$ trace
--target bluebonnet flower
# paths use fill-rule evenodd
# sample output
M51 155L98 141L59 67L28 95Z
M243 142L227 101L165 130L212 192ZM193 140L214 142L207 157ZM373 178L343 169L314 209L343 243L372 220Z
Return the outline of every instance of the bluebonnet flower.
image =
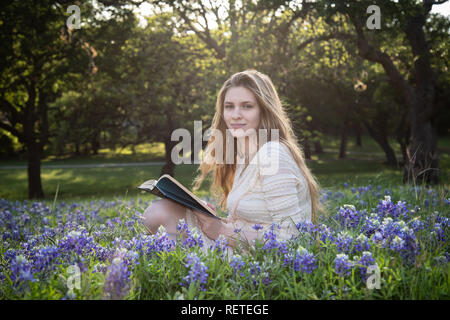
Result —
M214 245L211 245L209 249L212 251L215 251L215 253L220 255L223 259L227 253L228 249L230 248L228 244L227 240L224 235L219 235L219 237L215 240Z
M296 226L299 232L303 234L310 234L311 241L310 245L317 237L324 243L328 242L326 241L332 242L335 240L334 231L333 233L332 229L324 224L316 225L312 223L308 222L301 222L296 225Z
M313 254L301 246L299 246L296 251L295 253L295 257L293 261L294 270L303 272L308 273L312 273L317 267L316 260ZM286 259L285 262L286 264Z
M175 246L175 241L170 239L167 233L165 228L162 226L160 226L156 234L152 236L152 240L151 247L147 249L149 254L151 250L152 251L159 252L168 251L172 250Z
M350 248L352 244L353 240L353 237L346 232L344 231L338 234L336 241L337 248L339 252L348 253L350 252Z
M331 228L323 224L322 223L319 227L319 233L320 239L323 243L327 243L327 241L332 242L335 240L335 235Z
M337 254L337 255L334 261L335 267L335 271L338 275L343 276L347 276L351 274L351 270L354 264L351 260L350 261L347 254L340 253L342 254Z
M195 227L191 229L193 230L188 230L186 231L187 235L187 238L183 241L183 245L188 246L186 247L191 248L195 246L202 247L204 243L201 235Z
M439 266L447 266L448 263L450 259L449 260L450 256L446 251L445 255L438 256L433 258L433 264Z
M369 240L362 232L355 240L355 242L354 247L355 251L360 252L365 251L369 251L371 247L369 241Z
M204 242L201 235L196 228L194 228L190 229L188 225L185 221L184 219L180 219L176 229L179 234L183 234L183 240L182 245L187 247L190 248L195 247L193 246L203 247Z
M375 260L373 257L371 252L365 251L362 254L362 255L358 262L360 269L360 275L363 283L364 282L365 283L367 279L367 267L370 266L375 265Z
M263 248L264 251L269 252L275 250L279 251L277 252L281 254L288 252L287 251L287 244L283 241L278 241L277 239L277 235L275 229L281 229L281 227L277 224L272 224L269 229L264 233L263 237L265 241Z
M28 222L30 221L30 216L27 214L22 214L21 216L21 220L24 225Z
M267 272L262 272L262 269L259 263L260 262L254 261L256 262L250 262L249 265L248 276L248 280L252 282L254 286L258 285L259 280L261 280L264 285L268 285L272 282Z
M262 229L264 228L259 224L255 224L252 228L256 230L257 231L261 230Z
M259 275L261 272L261 268L259 264L260 263L256 261L254 262L250 262L249 265L249 271L250 275Z
M234 274L236 274L242 276L242 277L245 276L244 272L241 271L245 268L245 263L240 255L236 254L237 255L234 255L230 263L230 265L234 270Z
M428 217L427 222L430 226L433 225L433 229L432 227L431 232L432 237L434 235L438 241L440 241L445 242L446 238L446 232L448 236L448 230L449 220L448 218L441 215L436 210L435 215Z
M338 212L335 217L340 222L341 226L346 227L351 227L353 228L357 226L359 222L360 218L360 213L356 210L354 206L349 204L344 204L344 205L340 207Z
M82 255L88 253L93 252L95 248L96 244L94 241L92 236L89 236L85 229L80 230L82 231L72 231L67 234L58 244L58 249L64 252L68 253L72 252L78 255Z
M383 218L387 216L394 218L400 217L404 219L408 219L409 211L407 207L405 202L399 201L395 204L391 201L391 197L388 195L386 195L384 200L381 200L376 208L376 210L381 218Z
M200 288L205 291L205 286L207 282L208 278L208 272L207 274L208 269L198 256L194 253L189 253L187 257L187 261L185 267L189 269L189 273L184 279L184 286L189 287L191 283L199 284Z
M33 282L37 280L34 277L34 273L32 270L32 265L22 254L18 254L11 262L10 267L10 277L15 286L19 285L23 281L31 281Z
M178 233L182 233L188 231L188 225L185 220L186 219L180 219L178 222L176 229Z
M49 246L34 248L31 254L32 259L33 267L36 272L40 272L45 271L47 272L53 270L57 267L58 259L59 261L60 252L59 248L49 245Z
M123 299L128 293L130 288L129 283L131 272L128 267L124 259L125 254L126 250L117 250L115 256L107 270L107 275L105 281L104 290L105 294L108 299L116 300Z
M391 240L390 248L393 250L398 252L403 249L405 245L405 241L403 239L396 235L392 241Z
M414 217L409 223L411 229L412 227L413 232L415 233L421 230L425 227L425 223L422 221L421 221L419 217Z

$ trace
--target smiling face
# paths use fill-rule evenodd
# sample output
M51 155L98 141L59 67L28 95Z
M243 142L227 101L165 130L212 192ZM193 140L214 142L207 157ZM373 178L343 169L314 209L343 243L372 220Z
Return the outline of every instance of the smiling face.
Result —
M224 102L224 107L223 111L224 119L228 128L233 136L238 138L252 133L253 132L257 132L261 119L261 109L252 91L244 87L232 87L226 91ZM250 129L254 129L256 131L247 131Z

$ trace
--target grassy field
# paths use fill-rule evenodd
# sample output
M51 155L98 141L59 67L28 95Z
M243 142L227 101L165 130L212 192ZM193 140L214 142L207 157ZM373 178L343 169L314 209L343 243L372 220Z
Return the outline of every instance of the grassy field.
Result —
M279 241L270 230L261 231L260 241L247 253L238 249L230 256L225 242L219 241L209 249L195 229L189 228L187 238L180 237L173 243L162 230L151 237L146 231L139 217L154 197L137 192L136 187L145 180L158 176L162 165L106 168L44 168L48 164L53 165L143 162L161 160L161 144L143 147L134 155L125 150L119 151L103 150L98 157L63 159L47 159L43 162L42 177L47 199L39 202L25 200L27 192L26 169L0 170L0 295L0 299L284 299L449 299L449 255L448 251L450 200L448 187L449 139L442 139L441 156L442 184L433 188L416 187L401 184L401 171L384 165L383 155L371 141L364 137L362 149L350 143L348 160L337 160L337 142L331 139L324 145L326 152L307 163L322 185L321 201L327 209L316 224L298 224L299 235L290 242ZM176 167L176 177L187 186L191 184L197 165L181 165ZM204 199L208 196L207 185L198 194ZM19 162L2 161L0 166L15 165ZM181 223L180 229L189 227Z
M45 196L49 200L54 199L57 190L59 199L70 199L74 200L104 198L124 197L141 195L146 199L146 195L142 194L136 189L139 184L146 180L159 176L162 165L125 167L99 168L47 168L48 165L77 165L113 163L120 163L160 161L164 158L164 149L162 144L155 143L138 146L134 155L130 149L118 150L101 149L98 156L57 159L50 157L43 160L41 172ZM323 154L313 156L307 163L323 188L330 189L341 186L345 183L356 186L369 185L383 185L388 187L402 184L402 173L400 168L394 168L384 165L384 155L376 143L368 137L363 136L362 147L356 146L353 140L349 141L347 160L337 160L339 141L328 136L323 145L325 150ZM0 197L12 200L22 200L27 198L27 169L0 170ZM440 139L440 163L442 175L442 185L448 185L449 181L450 155L450 139L446 137ZM191 186L198 165L177 165L175 175L185 186ZM0 168L13 165L26 165L26 161L1 160ZM199 192L199 196L206 194L208 186L206 183ZM392 142L392 146L397 148L397 158L401 159L398 148L396 143Z
M287 242L280 241L270 229L261 230L260 241L247 252L243 251L246 241L242 239L241 246L231 255L225 242L220 239L211 247L207 246L198 232L185 224L179 223L180 230L187 230L187 238L180 237L175 241L169 240L163 229L155 235L148 235L139 217L149 203L138 197L108 200L41 202L0 200L0 232L2 236L0 244L0 299L75 299L79 300L116 299L174 299L178 300L227 299L287 300L312 299L334 300L339 299L393 299L397 300L434 299L449 299L448 283L449 279L448 227L450 200L448 190L405 187L400 186L388 189L385 185L377 187L341 187L337 192L328 191L321 199L328 209L328 214L320 216L319 224L299 223L299 235Z

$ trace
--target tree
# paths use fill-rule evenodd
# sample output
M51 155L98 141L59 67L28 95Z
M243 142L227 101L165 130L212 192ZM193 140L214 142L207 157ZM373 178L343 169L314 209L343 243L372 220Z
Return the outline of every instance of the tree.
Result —
M28 189L30 198L42 198L44 194L42 187L40 171L40 163L44 149L48 144L51 136L49 120L50 106L62 92L67 82L83 79L78 75L95 72L94 49L84 40L79 31L67 27L66 22L69 16L66 11L71 2L48 0L36 3L32 6L28 3L17 1L9 1L3 5L0 15L0 39L2 43L0 50L1 59L0 66L0 127L18 138L19 142L25 147L28 161ZM83 10L80 16L82 23L95 21L95 9L90 1L81 1L80 5Z
M171 140L172 133L175 129L182 128L189 129L193 138L193 120L197 120L214 111L211 107L210 92L215 90L218 82L214 81L216 77L214 65L219 63L197 38L196 36L178 33L174 25L173 16L167 12L149 17L147 26L143 29L136 30L135 36L128 41L124 49L124 54L128 62L123 71L123 80L120 85L127 90L132 97L125 112L124 118L130 126L135 128L139 139L147 141L162 141L165 146L165 157L166 163L160 173L174 175L175 166L171 158L172 150L178 142Z
M14 135L26 148L28 163L29 198L44 197L40 174L40 161L44 147L49 142L48 105L49 101L53 101L57 95L57 80L69 69L67 55L73 54L76 48L67 46L60 37L60 31L65 22L55 5L55 1L45 1L36 6L31 6L25 2L9 1L2 9L0 14L1 28L1 39L2 45L0 49L2 60L0 67L0 85L1 89L0 104L0 127Z
M322 7L322 13L327 16L339 13L347 17L354 27L355 33L353 40L357 43L360 56L367 60L380 64L386 73L391 83L398 91L408 109L411 131L410 144L407 150L409 161L405 164L404 181L416 181L430 183L439 183L439 159L437 148L436 120L439 112L436 96L437 89L436 73L431 64L431 53L425 30L426 23L433 5L447 2L430 0L416 1L384 2L378 1L334 1L324 0L318 2ZM384 36L393 33L402 34L412 55L414 63L411 74L401 73L387 47ZM379 4L382 9L384 24L381 32L366 31L365 23L368 16L366 12L367 8L374 4Z

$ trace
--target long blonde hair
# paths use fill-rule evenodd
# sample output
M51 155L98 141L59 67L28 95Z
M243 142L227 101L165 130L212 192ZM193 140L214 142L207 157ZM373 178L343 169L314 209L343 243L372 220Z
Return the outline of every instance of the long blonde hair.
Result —
M216 111L212 123L211 129L219 130L224 138L229 133L223 116L224 110L224 100L227 90L233 87L243 87L253 92L256 99L261 110L261 119L260 128L269 130L268 140L272 140L270 129L279 129L279 141L283 143L288 147L307 182L310 191L312 219L312 223L317 223L317 219L319 212L324 210L319 200L319 187L318 183L306 165L303 152L299 144L296 136L292 128L291 122L279 98L271 79L266 75L252 69L233 74L223 85L219 92L216 103ZM211 160L215 158L216 143L222 143L225 156L227 153L227 144L225 139L216 139L213 135L209 140L203 154L202 162L197 170L198 174L193 183L193 191L197 190L205 179L208 173L212 172L212 181L210 190L213 196L220 200L221 209L225 209L227 197L231 190L236 169L236 160L230 164L225 161L220 162ZM234 148L234 159L236 159L236 148Z

